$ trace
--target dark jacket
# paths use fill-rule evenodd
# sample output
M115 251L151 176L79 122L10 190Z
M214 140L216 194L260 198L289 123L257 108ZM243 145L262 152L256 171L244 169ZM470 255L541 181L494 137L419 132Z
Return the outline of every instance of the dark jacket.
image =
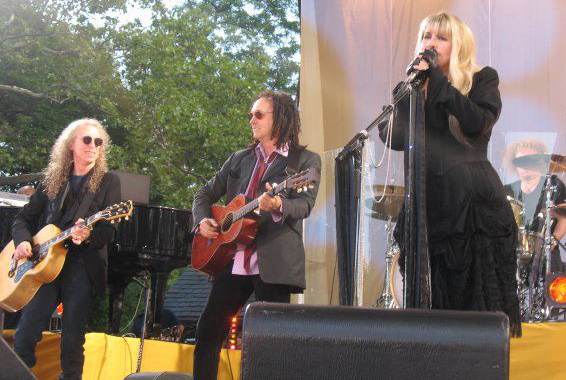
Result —
M60 210L60 205L66 184L63 184L61 191L54 199L50 200L45 193L43 185L39 186L35 193L31 196L30 200L17 215L13 223L12 230L13 239L16 246L25 241L31 241L33 236L43 227L48 224L54 224L63 230L69 228L80 218L84 219L107 207L120 202L120 181L117 175L110 173L105 173L97 191L94 195L91 203L84 215L78 215L79 202L75 202L70 189L67 193L64 209ZM77 254L81 257L94 288L96 294L104 294L107 274L108 258L106 246L113 239L115 231L114 226L104 219L94 224L88 244L74 245L69 238L69 254ZM83 199L87 192L87 177L77 196L79 201ZM71 220L63 221L63 213L72 216ZM69 212L65 212L69 207L73 208Z
M437 175L442 175L462 162L479 161L487 161L487 149L492 129L500 114L502 105L498 87L499 81L497 72L492 67L485 67L474 75L472 87L468 96L464 96L448 82L448 79L438 67L430 69L428 88L428 94L425 104L425 114L426 126L425 133L427 170ZM409 115L409 101L408 96L395 107L391 149L403 151L407 136L406 132ZM465 147L456 140L450 131L448 121L449 114L454 116L460 124L462 131L469 141L470 147ZM385 142L387 128L381 123L380 128L380 138Z
M262 212L258 226L257 241L258 262L261 279L267 283L285 284L304 289L306 285L305 276L305 256L302 232L302 220L308 216L314 206L319 184L318 180L313 189L306 192L289 191L282 195L282 203L283 213L281 221L274 223L271 213ZM250 180L257 159L253 149L248 148L237 152L231 155L220 170L195 195L193 203L193 216L196 227L203 218L211 217L210 207L225 195L228 204L236 195L244 194ZM265 183L280 183L289 176L285 172L288 159L282 156L278 156L265 173L261 180L260 189L265 189ZM305 149L302 152L298 161L298 171L314 168L320 173L321 167L321 160L318 154Z

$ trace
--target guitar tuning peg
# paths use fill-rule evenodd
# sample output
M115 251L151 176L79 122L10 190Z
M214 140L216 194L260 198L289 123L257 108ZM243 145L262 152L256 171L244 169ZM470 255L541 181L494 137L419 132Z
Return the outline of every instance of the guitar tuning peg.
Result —
M123 219L128 220L129 220L129 216L127 216Z
M303 186L303 191L306 192L308 191L308 186L304 185L306 186Z
M110 223L113 224L114 224L114 220L111 220Z
M314 190L314 186L315 185L312 184L308 185L308 188L312 190L313 188Z
M302 187L298 187L300 188L297 188L297 193L301 193L302 191Z

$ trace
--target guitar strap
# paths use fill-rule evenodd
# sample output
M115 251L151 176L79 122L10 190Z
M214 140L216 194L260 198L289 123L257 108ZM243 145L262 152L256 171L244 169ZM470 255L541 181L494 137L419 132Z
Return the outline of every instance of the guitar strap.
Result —
M88 190L85 195L78 209L73 218L74 223L77 219L86 217L86 212L92 202L94 195L90 190Z
M93 199L94 195L88 188L88 183L90 180L90 173L88 180L83 182L83 188L81 191L85 190L85 194L76 212L73 217L73 224L80 218L85 218L87 215L87 211L91 204Z
M71 181L67 180L63 193L58 206L57 213L60 213L62 209L68 192L70 187L70 182Z

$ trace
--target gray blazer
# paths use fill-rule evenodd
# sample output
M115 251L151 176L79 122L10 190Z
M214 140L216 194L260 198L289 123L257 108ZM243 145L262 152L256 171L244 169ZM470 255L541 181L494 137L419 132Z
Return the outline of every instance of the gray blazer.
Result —
M306 192L286 191L281 193L283 213L281 221L275 223L270 212L261 212L256 239L257 245L259 271L262 281L268 283L285 284L304 289L306 285L305 280L305 255L302 237L302 220L308 217L314 205L319 185L317 180L313 189ZM236 196L244 193L249 182L257 159L253 149L249 148L232 154L217 173L195 195L192 209L196 227L203 218L211 217L210 207L225 195L227 204ZM261 181L260 189L265 189L265 183L279 183L289 176L285 172L288 159L279 155L264 174ZM321 160L319 155L304 148L300 155L297 166L299 171L314 167L320 174L321 166Z

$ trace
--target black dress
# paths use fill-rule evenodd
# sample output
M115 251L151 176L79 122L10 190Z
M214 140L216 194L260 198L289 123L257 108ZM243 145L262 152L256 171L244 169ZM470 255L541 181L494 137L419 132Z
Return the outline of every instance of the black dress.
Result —
M487 159L487 148L493 126L500 114L501 106L498 73L490 67L485 67L474 75L472 88L467 97L463 95L449 83L446 77L437 66L430 69L425 110L426 180L428 244L431 264L432 307L438 309L493 311L503 311L509 316L512 336L521 336L519 305L517 294L516 265L517 227L500 178ZM408 100L396 106L391 149L404 150L406 123L408 119ZM449 130L448 114L455 116L468 141L468 146L457 141ZM394 232L402 252L403 218L402 212ZM380 137L385 140L386 128L380 127Z

